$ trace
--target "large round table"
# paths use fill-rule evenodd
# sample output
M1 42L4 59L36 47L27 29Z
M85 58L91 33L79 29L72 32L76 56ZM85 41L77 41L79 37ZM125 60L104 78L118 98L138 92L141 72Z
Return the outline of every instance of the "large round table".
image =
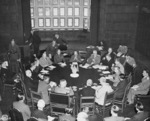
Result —
M97 83L99 78L100 78L99 71L98 73L97 69L89 68L91 69L86 69L79 67L79 73L78 71L79 77L76 78L70 77L70 75L72 72L70 68L70 64L66 64L68 65L64 67L60 67L59 65L55 65L56 67L56 68L50 71L50 80L56 82L58 85L61 79L66 79L67 81L67 85L70 86L74 86L83 87L86 83L87 79L92 79L94 83Z

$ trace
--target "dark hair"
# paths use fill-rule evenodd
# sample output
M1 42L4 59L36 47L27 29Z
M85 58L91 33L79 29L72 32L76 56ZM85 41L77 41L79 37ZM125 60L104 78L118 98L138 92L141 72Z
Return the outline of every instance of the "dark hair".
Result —
M17 99L18 101L23 100L24 95L23 92L19 92L17 96Z
M142 103L141 102L137 102L136 104L136 108L141 111L145 110L144 109L144 107Z

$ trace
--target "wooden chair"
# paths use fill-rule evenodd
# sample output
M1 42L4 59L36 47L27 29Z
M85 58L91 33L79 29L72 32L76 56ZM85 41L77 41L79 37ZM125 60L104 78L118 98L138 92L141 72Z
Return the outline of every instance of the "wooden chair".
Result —
M93 96L88 96L84 97L86 96L81 96L80 99L80 107L79 111L81 112L84 107L89 107L89 114L95 114L95 97Z
M127 95L131 86L131 80L129 80L129 82L125 89L125 91L123 97L124 98L119 99L121 98L114 98L113 103L113 104L117 104L121 105L121 111L123 112L124 111L124 107L126 107L127 101ZM130 76L130 78L131 78L131 77ZM126 80L125 79L125 81L126 81Z
M54 115L64 114L66 108L73 108L73 115L75 115L75 110L74 105L75 104L71 105L73 101L74 103L74 98L71 98L69 95L57 93L50 92L49 94L50 100L50 111L51 115L55 114Z
M103 119L107 111L108 112L109 112L113 103L114 97L114 95L116 91L112 91L114 92L108 93L105 94L104 105L96 105L96 109L100 112L98 113L102 116L102 120Z
M42 94L40 93L36 93L38 92L33 91L30 89L31 98L32 108L33 110L36 109L38 101L41 99L42 99Z
M22 113L18 110L14 108L10 110L9 113L11 120L12 121L24 121L23 118Z

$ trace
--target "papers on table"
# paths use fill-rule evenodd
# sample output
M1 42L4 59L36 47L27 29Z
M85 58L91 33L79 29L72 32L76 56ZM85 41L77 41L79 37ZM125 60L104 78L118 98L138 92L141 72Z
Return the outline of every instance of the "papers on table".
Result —
M82 68L88 69L87 68L91 65L86 63L85 65L80 65L82 64L78 65Z
M61 63L57 63L62 67L65 67L66 65L66 63L59 62Z
M96 48L94 46L90 45L85 48L91 49L89 48Z
M107 66L99 65L94 65L93 68L95 69L106 70L108 67Z
M103 74L110 74L110 72L108 71L102 71Z
M49 71L43 69L42 68L41 73L46 74L50 73L49 72Z

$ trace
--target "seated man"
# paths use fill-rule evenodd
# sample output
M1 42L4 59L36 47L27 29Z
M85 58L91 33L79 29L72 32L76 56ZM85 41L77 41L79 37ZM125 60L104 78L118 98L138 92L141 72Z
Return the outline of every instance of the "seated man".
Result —
M86 87L85 87L80 91L80 95L83 96L95 96L95 90L91 87L93 83L94 82L90 79L88 79L86 83Z
M45 103L43 99L40 99L37 104L38 109L36 110L32 113L32 117L34 117L38 119L43 119L45 121L44 119L48 120L48 116L45 114L43 110L45 106Z
M109 117L104 118L104 121L125 121L124 117L122 117L118 116L119 108L118 106L114 105L111 107L111 116Z
M56 42L58 46L58 49L63 50L67 50L67 42L63 39L60 37L58 33L56 33L54 37L54 39Z
M136 111L137 109L137 114L136 114L132 117L130 117L132 118L125 121L143 121L147 118L149 117L149 112L144 111L144 107L142 103L140 102L139 102L135 105Z
M54 40L47 46L46 51L46 53L49 58L49 54L50 55L53 57L56 53L58 47L56 41Z
M50 78L48 76L44 76L44 79L41 81L39 81L38 89L38 93L41 93L44 101L46 104L49 104L49 100L48 89L50 88L49 81Z
M75 117L72 116L72 109L66 108L65 110L65 114L59 116L59 121L75 121Z
M30 93L29 89L34 90L32 91L37 91L38 85L38 81L33 79L32 78L32 74L30 70L26 70L26 76L24 82L27 92L28 97L30 97Z
M60 85L55 88L54 92L59 93L65 94L74 95L74 93L71 87L66 87L67 85L67 81L65 79L61 79L63 80L60 80Z
M120 77L120 81L117 86L116 89L117 90L114 95L115 98L119 98L119 99L123 98L125 90L128 84L128 82L125 77L125 75L121 74Z
M96 50L93 50L93 54L91 54L91 56L87 59L87 63L91 65L95 65L100 63L100 57L101 59L100 55L98 55Z
M42 55L42 56L39 61L39 64L43 67L44 67L48 66L52 64L52 61L50 59L52 58L47 57L46 52L45 51Z
M128 96L127 96L129 104L133 104L134 103L134 99L135 95L139 94L146 95L148 92L150 88L150 82L149 71L147 70L143 70L143 74L142 72L143 75L142 82L138 84L131 87L129 91Z
M96 88L96 93L95 102L99 105L104 105L104 101L106 93L110 93L114 91L113 90L111 86L110 87L109 83L106 83L106 78L105 77L101 77L99 81L100 81L101 85L101 88L100 86L97 90Z
M13 108L14 108L20 111L22 114L24 121L28 121L26 120L29 119L31 117L31 113L30 109L28 105L26 105L24 101L25 101L25 95L24 97L23 93L19 93L17 97L17 99L18 101L13 102Z
M58 63L62 62L66 62L65 61L63 54L61 54L61 50L59 49L58 49L56 54L54 56L54 63L58 64Z
M77 51L74 51L74 53L71 57L70 62L79 62L80 63L81 62L81 58Z

